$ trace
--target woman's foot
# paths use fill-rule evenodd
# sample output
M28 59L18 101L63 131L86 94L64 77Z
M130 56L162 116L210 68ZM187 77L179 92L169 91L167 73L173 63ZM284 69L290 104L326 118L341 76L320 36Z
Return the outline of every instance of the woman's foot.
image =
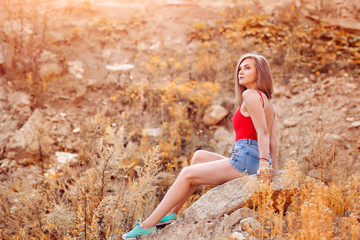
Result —
M173 214L168 215L161 219L159 223L155 225L158 226L163 226L171 223L172 222L176 221L177 220L177 216L176 213L171 213Z
M136 238L144 235L148 235L156 232L157 230L156 226L150 228L144 229L140 221L137 221L136 223L136 227L131 231L127 233L122 236L123 239L136 239Z

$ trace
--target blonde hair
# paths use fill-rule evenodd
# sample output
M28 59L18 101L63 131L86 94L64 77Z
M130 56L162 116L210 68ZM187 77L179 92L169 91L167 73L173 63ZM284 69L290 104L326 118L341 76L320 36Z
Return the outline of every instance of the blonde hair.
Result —
M242 56L238 62L236 67L235 76L235 105L239 108L243 100L242 97L242 93L247 89L239 84L238 75L240 64L246 59L250 59L248 58L254 59L256 63L255 65L257 73L256 86L257 89L265 93L269 100L270 99L272 98L273 87L271 73L269 65L265 57L261 55L252 53L247 53Z

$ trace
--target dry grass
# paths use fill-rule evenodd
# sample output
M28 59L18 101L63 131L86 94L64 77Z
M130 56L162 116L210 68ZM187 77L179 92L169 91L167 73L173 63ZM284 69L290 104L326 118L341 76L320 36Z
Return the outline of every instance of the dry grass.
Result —
M353 34L336 29L326 29L318 24L302 25L291 7L289 13L283 12L282 18L248 15L238 10L229 15L225 14L223 22L213 26L195 22L193 31L189 33L189 39L199 43L197 56L191 56L165 48L155 51L138 61L144 66L149 79L145 81L128 81L123 89L118 90L108 99L115 104L125 106L125 110L114 117L107 117L105 113L99 113L83 124L81 133L82 145L79 151L79 158L77 164L66 164L56 175L42 176L39 184L31 185L23 178L13 179L11 186L2 190L0 206L0 238L5 239L114 239L131 228L137 219L147 217L154 208L172 181L172 176L163 173L175 173L188 164L188 159L193 151L206 144L211 133L201 121L205 108L217 99L224 99L232 92L234 64L240 54L246 51L264 52L272 61L275 67L281 65L286 66L275 72L277 78L285 78L291 71L306 72L316 74L341 74L345 71L359 77L357 49L360 43ZM309 160L309 169L320 169L319 179L310 178L299 172L295 162L290 162L288 180L291 191L291 205L287 206L289 195L280 196L274 201L272 191L267 183L260 184L261 195L254 199L261 228L251 234L260 239L272 238L289 239L359 239L360 183L359 175L337 178L333 163L340 160L334 157L335 148L322 146L322 131L318 128L314 135L314 150ZM47 44L36 32L46 33L46 14L39 17L27 16L21 8L10 11L11 1L6 1L10 14L9 19L16 19L22 24L24 19L33 18L41 22L30 22L34 34L27 35L23 30L25 25L21 25L22 32L12 31L8 37L6 70L8 79L18 76L37 93L46 90L47 82L53 79L39 79L36 48ZM98 40L102 46L121 40L121 33L127 29L118 28L112 19L96 19L94 31L107 36ZM73 28L67 43L89 34L86 29ZM144 126L161 128L164 132L157 138L142 132ZM135 18L131 21L133 27L141 27L141 21ZM336 43L334 47L326 48L328 41ZM186 206L199 198L198 193ZM342 63L334 67L333 62ZM336 54L340 47L342 54ZM225 102L229 108L233 105ZM201 130L201 134L192 134Z
M360 178L358 174L350 177L341 181L331 182L327 184L316 179L308 177L301 173L295 161L291 161L286 168L287 169L286 178L287 190L281 195L277 195L269 183L262 181L258 187L260 194L255 195L252 200L253 209L257 212L257 219L261 226L259 229L252 229L247 232L259 239L271 239L275 238L282 239L358 239L360 235L360 217L359 213L360 207L359 203L360 197Z

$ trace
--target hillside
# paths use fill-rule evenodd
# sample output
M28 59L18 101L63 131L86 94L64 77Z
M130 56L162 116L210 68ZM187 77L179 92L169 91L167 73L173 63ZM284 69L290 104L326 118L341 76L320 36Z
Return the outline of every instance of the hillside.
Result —
M247 51L262 52L268 59L272 68L275 88L274 99L279 124L278 139L279 169L283 169L291 160L296 160L304 174L327 183L348 177L360 171L359 141L360 133L360 53L360 21L356 1L343 2L335 0L326 3L307 1L213 1L167 0L141 1L93 1L22 2L6 1L0 5L2 29L0 33L0 169L2 208L0 228L4 237L17 233L18 229L8 227L14 223L25 230L29 236L50 231L41 223L54 221L50 215L56 212L54 206L60 206L63 211L72 211L69 226L77 216L74 203L83 200L92 190L97 193L90 200L98 207L106 197L131 191L126 186L136 187L135 179L149 179L149 194L157 195L147 200L152 204L156 203L180 169L188 164L192 152L198 149L205 149L229 155L234 136L231 121L233 110L233 73L237 58ZM63 199L55 204L43 205L41 198L33 197L41 207L36 207L38 222L29 226L33 213L19 223L19 210L27 204L17 204L19 198L37 195ZM222 120L210 126L203 122L205 110L214 105L220 105L228 112ZM77 189L84 182L95 182L97 166L102 167L107 174L99 189L84 187L84 193ZM128 219L117 227L122 230L128 228L134 218L148 214L137 209L131 218L125 210L120 217ZM156 160L154 176L148 176L142 170L147 164L143 156L150 151L149 161ZM58 222L52 222L58 229L58 235L63 236L68 230ZM112 164L99 166L105 160Z

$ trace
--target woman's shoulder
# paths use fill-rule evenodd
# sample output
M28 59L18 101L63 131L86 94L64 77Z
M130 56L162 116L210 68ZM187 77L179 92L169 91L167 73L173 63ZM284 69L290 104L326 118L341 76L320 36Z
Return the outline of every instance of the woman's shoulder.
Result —
M249 100L260 99L261 97L261 96L258 90L250 89L246 89L248 90L245 90L242 94L243 99L245 100Z

